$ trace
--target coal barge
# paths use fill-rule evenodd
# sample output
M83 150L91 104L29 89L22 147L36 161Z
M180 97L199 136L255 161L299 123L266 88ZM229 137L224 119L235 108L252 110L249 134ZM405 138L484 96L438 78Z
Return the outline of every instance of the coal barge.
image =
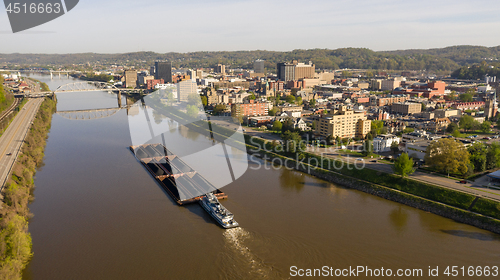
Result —
M227 198L227 195L218 189L202 176L188 165L184 161L161 144L143 144L145 145L130 146L130 150L134 153L135 156L144 166L156 180L161 187L175 200L177 204L182 205L193 203L200 201L205 194L210 193L214 194L217 199L222 199Z

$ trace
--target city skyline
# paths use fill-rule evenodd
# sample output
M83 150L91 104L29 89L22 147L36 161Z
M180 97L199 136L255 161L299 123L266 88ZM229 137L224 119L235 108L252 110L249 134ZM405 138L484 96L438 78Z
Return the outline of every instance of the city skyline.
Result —
M405 49L421 49L438 48L455 45L478 45L490 47L500 45L494 33L500 26L500 19L496 16L500 10L500 4L487 1L468 2L434 1L422 1L418 4L391 0L375 2L365 1L350 2L346 1L316 1L307 5L297 1L218 1L207 2L197 1L187 3L152 0L147 2L128 1L108 1L104 3L93 0L83 1L69 13L48 23L13 35L5 10L0 13L0 37L3 41L0 53L80 53L84 52L107 53L121 53L141 51L152 51L160 53L175 52L255 50L286 51L298 49L361 47L379 51Z

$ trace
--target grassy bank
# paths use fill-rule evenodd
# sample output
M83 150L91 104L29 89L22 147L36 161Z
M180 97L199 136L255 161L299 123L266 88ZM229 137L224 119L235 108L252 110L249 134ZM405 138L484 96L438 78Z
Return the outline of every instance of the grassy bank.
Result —
M32 191L34 187L34 182L33 178L36 172L37 167L41 166L44 155L43 154L47 136L50 127L52 115L55 111L56 107L56 102L46 97L38 112L31 128L26 138L20 154L17 161L13 167L12 176L5 186L3 192L3 201L0 202L1 207L0 212L0 279L21 279L21 272L28 262L32 255L31 246L31 237L28 231L28 221L31 216L28 205L32 198Z

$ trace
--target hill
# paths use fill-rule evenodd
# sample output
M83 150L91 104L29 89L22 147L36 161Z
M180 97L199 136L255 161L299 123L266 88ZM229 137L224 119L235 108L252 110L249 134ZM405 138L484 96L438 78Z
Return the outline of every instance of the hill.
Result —
M364 48L319 49L297 50L282 52L260 50L248 51L201 52L181 53L173 53L137 52L118 54L79 53L75 54L0 54L0 66L38 66L50 68L57 66L79 65L83 68L93 65L102 65L106 66L115 65L133 66L146 68L154 64L154 60L169 60L173 62L173 66L179 68L213 67L220 63L224 64L231 68L252 69L255 59L262 59L266 61L265 67L272 71L275 71L276 63L295 59L306 62L311 61L315 64L317 69L340 69L344 68L365 69L412 70L446 71L450 72L462 66L466 66L486 60L500 60L500 46L490 48L478 46L453 46L439 49L383 51L377 52Z

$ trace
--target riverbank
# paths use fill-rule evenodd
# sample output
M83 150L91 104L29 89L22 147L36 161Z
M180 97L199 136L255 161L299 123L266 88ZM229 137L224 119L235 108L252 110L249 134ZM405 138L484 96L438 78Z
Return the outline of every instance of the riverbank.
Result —
M34 180L33 179L37 168L41 166L44 155L44 150L48 133L51 123L52 115L56 109L56 101L48 98L45 98L38 111L29 132L25 139L21 152L12 170L12 175L4 187L3 198L0 204L0 279L20 279L22 271L28 262L32 255L31 242L31 237L28 231L28 221L31 216L28 206L29 202L33 199Z

